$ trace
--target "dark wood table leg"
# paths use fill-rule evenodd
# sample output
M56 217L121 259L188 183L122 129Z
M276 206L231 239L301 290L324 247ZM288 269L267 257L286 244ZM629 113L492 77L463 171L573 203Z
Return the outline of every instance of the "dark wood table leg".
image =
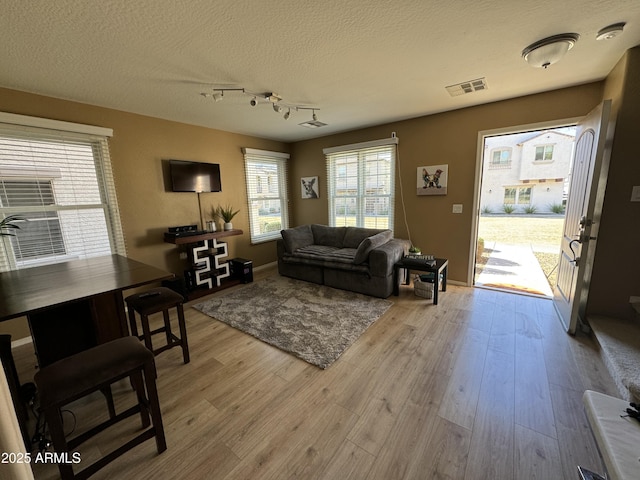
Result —
M446 290L447 285L447 281L448 263L444 268L442 272L443 276L442 285L442 291L445 292Z
M438 300L439 280L439 274L437 270L436 269L434 276L434 283L433 300L433 304L436 305L438 304Z
M398 296L399 294L399 280L400 282L399 275L399 267L394 265L394 275L393 280L394 278L393 292L394 296Z

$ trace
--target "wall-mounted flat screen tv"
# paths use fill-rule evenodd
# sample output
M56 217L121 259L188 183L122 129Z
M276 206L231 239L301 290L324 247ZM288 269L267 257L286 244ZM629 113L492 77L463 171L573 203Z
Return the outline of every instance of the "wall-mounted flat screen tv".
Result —
M217 164L177 160L169 160L172 191L177 192L221 192L221 187L220 166Z

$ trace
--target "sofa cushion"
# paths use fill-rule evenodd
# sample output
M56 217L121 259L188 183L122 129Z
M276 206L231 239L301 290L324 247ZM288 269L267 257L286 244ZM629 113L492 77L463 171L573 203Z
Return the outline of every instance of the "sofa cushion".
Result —
M344 237L343 246L347 248L353 248L357 249L363 240L371 236L379 233L385 230L377 229L357 227L347 227L346 232Z
M317 245L322 245L340 248L342 248L346 231L346 227L331 227L324 225L314 224L310 226L313 233L314 243Z
M310 225L303 225L298 227L286 229L281 231L281 234L284 242L285 248L288 253L294 253L297 249L311 245L314 243L314 237Z
M311 245L297 250L293 256L293 258L305 258L312 259L310 258L320 259L327 262L349 263L352 264L355 256L355 249L348 249L319 245Z
M331 270L336 269L342 271L352 271L368 275L369 265L355 265L353 261L356 250L354 249L340 248L316 245L299 248L294 254L284 254L282 259L284 263L291 264L307 265L317 267L321 267L327 270Z
M386 243L392 239L392 230L385 230L381 232L366 238L362 240L357 249L354 259L354 263L358 265L365 262L368 258L369 254L373 249Z

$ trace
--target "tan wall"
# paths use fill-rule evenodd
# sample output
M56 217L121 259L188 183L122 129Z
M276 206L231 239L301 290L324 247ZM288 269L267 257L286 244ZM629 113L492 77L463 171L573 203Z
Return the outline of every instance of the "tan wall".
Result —
M637 223L640 218L640 202L630 202L632 187L640 184L640 162L638 158L638 139L640 135L640 57L640 46L628 51L612 71L605 83L604 98L612 98L612 107L615 124L615 131L611 147L611 155L605 196L587 307L587 314L599 314L630 319L636 315L629 303L629 296L640 296L640 228Z
M242 210L234 221L234 226L245 230L245 235L229 239L230 255L251 258L256 266L275 261L274 242L256 246L250 246L241 147L290 152L291 225L328 222L325 160L322 148L385 138L396 132L399 139L399 161L408 221L413 242L425 251L450 258L450 279L466 282L470 257L472 213L478 131L549 121L585 115L603 99L603 82L590 84L338 134L293 144L288 144L198 127L0 88L0 111L108 127L114 129L114 136L110 142L113 165L128 253L132 258L180 273L182 265L173 246L162 242L162 234L168 226L199 222L197 194L165 192L161 159L174 158L221 163L223 193L202 194L203 210L217 203L230 203ZM633 127L639 124L631 107L621 113L621 120L627 121L627 141L616 139L609 184L621 191L610 198L607 192L606 217L616 225L624 223L623 233L629 229L628 218L638 218L637 203L629 205L630 185L638 180L627 175ZM590 308L600 311L610 307L603 299L620 283L609 280L618 276L606 253L617 234L614 227L607 239L604 219L593 273L607 272L597 287L604 293L591 295ZM449 194L441 197L419 197L415 195L416 170L419 165L449 164ZM318 176L320 180L320 199L301 200L299 181L302 176ZM400 189L397 183L395 236L407 238L400 199ZM16 339L26 335L24 324L15 332L12 322L3 322L0 332L12 333ZM638 105L638 93L628 86L625 91L625 103L631 98ZM640 74L636 51L632 67L624 75ZM464 204L463 214L451 214L453 203ZM637 288L629 294L630 286L615 298L640 294ZM615 69L606 85L607 90L614 90ZM629 285L638 285L630 272L624 276ZM629 236L638 246L638 236ZM635 264L640 253L636 247ZM632 170L637 173L638 161ZM608 279L608 286L600 285Z
M199 127L72 102L0 88L0 111L112 128L114 133L110 142L110 148L123 228L129 257L180 274L183 270L184 261L179 260L176 247L163 242L163 233L169 226L199 223L198 198L196 193L175 193L166 191L161 160L169 158L200 161L220 164L223 192L201 194L203 211L208 211L212 205L230 203L241 211L233 220L234 227L244 230L244 235L228 239L230 257L241 257L253 260L255 267L275 261L275 242L252 246L250 242L242 147L288 152L288 144ZM29 334L24 321L0 323L0 332L6 332L18 339Z
M472 242L472 213L476 163L478 132L488 130L568 118L585 115L601 101L603 84L599 82L590 84L413 119L297 143L292 146L292 164L290 180L293 196L292 225L328 222L326 168L322 148L387 138L395 131L399 139L399 163L411 240L426 253L432 253L449 259L449 275L452 280L466 283ZM415 192L417 167L436 164L449 164L449 183L447 196L417 196ZM300 176L319 176L320 186L320 200L300 200ZM396 188L395 233L397 237L409 238L404 223L398 182ZM463 214L452 214L452 204L463 204Z

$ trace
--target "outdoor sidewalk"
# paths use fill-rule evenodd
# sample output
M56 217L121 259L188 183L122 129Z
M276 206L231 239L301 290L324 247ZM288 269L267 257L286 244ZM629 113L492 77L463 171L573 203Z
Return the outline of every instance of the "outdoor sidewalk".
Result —
M483 270L476 280L475 285L481 286L506 289L552 297L553 293L542 269L533 253L530 245L513 245L495 242L485 243L485 250L491 250L490 256Z

